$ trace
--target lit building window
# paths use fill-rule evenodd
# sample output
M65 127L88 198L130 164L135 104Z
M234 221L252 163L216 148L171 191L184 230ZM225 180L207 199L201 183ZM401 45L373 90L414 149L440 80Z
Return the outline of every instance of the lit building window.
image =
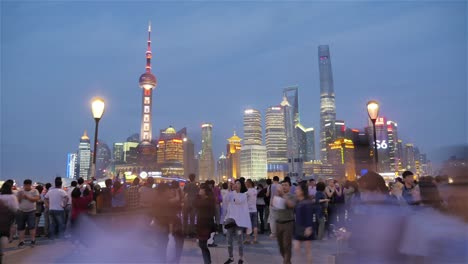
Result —
M144 106L144 113L149 113L150 111L150 107L148 106Z
M148 140L149 138L149 133L145 132L144 135L144 140Z
M144 131L149 131L149 124L144 124Z
M150 104L150 97L144 97L144 104Z
M150 120L150 118L148 114L145 114L144 117L144 122L149 122Z

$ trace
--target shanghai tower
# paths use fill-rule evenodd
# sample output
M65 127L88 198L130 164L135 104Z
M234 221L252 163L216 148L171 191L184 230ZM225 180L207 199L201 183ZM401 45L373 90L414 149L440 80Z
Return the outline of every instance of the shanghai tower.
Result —
M334 89L332 72L330 56L329 45L321 45L318 47L318 51L320 82L320 153L322 161L327 161L327 144L331 142L326 141L327 133L331 133L331 131L326 131L333 128L329 127L326 127L325 124L333 124L336 118L335 96Z

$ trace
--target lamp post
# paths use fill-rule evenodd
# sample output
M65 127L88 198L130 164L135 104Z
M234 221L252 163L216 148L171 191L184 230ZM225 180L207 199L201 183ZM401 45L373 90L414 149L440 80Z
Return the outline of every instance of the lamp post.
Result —
M105 108L105 104L103 99L98 97L96 97L92 99L91 107L92 105L92 111L93 117L95 121L95 127L94 144L94 148L92 164L93 168L92 169L92 177L93 179L96 175L96 162L97 148L98 132L98 128L99 122L102 117L104 113Z
M372 100L367 103L367 109L369 117L372 122L373 126L374 149L375 164L376 168L376 173L378 170L378 156L377 141L375 124L378 116L379 110L379 103L376 101Z

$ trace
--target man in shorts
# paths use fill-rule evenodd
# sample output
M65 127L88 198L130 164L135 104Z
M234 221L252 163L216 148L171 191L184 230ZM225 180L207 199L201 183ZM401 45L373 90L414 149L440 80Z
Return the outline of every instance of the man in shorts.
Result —
M19 241L18 247L22 248L25 245L24 240L26 225L30 233L31 238L31 246L35 246L35 235L36 231L35 222L36 202L40 199L40 194L36 189L32 189L32 181L29 179L25 179L23 189L17 193L17 197L19 202L19 210L17 214L17 225L19 233Z

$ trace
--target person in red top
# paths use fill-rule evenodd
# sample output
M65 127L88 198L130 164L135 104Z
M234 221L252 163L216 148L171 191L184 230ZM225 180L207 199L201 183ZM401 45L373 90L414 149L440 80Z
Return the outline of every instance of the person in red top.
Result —
M72 192L71 197L72 195L72 206L71 223L72 231L75 241L81 242L80 235L81 231L79 229L79 221L80 215L88 213L88 205L92 202L93 198L93 192L87 187L83 192L83 196L81 196L81 192L80 188L75 188Z

